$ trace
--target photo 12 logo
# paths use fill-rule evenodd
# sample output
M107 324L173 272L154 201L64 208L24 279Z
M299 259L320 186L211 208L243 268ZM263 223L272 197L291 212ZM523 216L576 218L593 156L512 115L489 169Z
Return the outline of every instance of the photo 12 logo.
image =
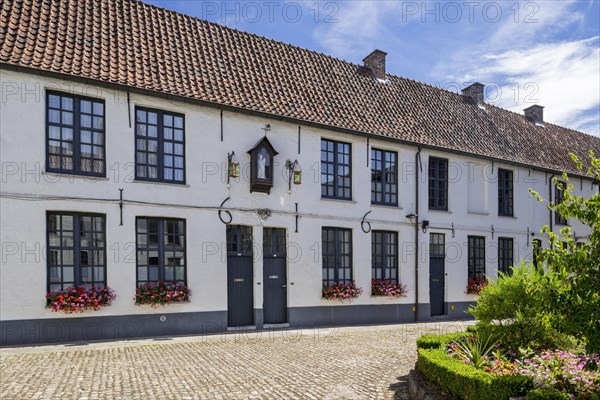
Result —
M339 11L339 5L335 2L305 2L271 1L260 2L252 1L224 1L220 2L206 1L201 2L200 18L225 24L228 23L259 23L274 23L282 21L290 23L296 23L302 20L311 21L315 23L337 23L339 19L335 18Z
M463 2L445 1L438 1L434 2L426 1L403 1L401 7L401 19L403 23L418 21L425 23L438 23L442 22L451 23L466 22L473 23L483 21L489 23L497 23L501 21L510 19L515 23L538 23L539 21L536 17L539 11L539 5L534 2L524 2L467 1Z

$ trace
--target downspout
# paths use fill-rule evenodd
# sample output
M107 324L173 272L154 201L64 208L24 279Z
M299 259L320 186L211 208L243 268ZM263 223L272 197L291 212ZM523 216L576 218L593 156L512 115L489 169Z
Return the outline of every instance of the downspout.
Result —
M415 165L416 169L415 178L415 222L414 226L415 246L415 314L415 321L419 321L419 307L418 303L419 299L419 173L421 166L420 159L421 147L418 147L418 150L415 155Z
M549 189L549 202L552 202L552 191L553 187L552 182L556 174L552 174L549 179L548 181ZM553 232L553 211L549 209L549 227L551 232Z

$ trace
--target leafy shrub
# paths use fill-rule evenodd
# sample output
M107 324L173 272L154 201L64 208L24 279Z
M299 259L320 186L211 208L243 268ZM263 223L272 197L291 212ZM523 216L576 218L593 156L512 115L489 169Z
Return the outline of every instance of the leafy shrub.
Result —
M560 235L552 233L547 225L541 231L549 237L550 247L542 251L537 261L544 264L549 276L561 284L547 288L540 285L538 295L544 299L543 304L546 314L552 317L550 321L557 330L584 340L588 353L600 353L600 272L600 193L594 193L588 199L575 195L567 174L562 174L563 184L556 179L552 182L563 192L563 200L560 204L548 203L548 208L566 219L576 220L591 230L587 240L578 240L573 230L569 227L561 228ZM588 154L589 160L582 160L575 154L569 153L581 175L586 175L596 182L600 181L600 160L591 149ZM530 189L530 193L540 201L544 201L541 195Z
M497 344L489 333L485 333L481 331L465 339L457 340L451 343L452 349L452 355L466 363L472 365L477 369L481 369L489 364L488 356Z
M560 283L546 275L544 271L537 270L530 264L522 263L517 267L513 267L512 275L501 273L497 281L492 281L481 293L476 305L470 307L468 311L478 320L477 325L477 330L485 330L495 337L500 338L501 345L508 350L516 351L521 347L541 347L548 348L571 347L574 343L565 335L560 334L550 325L550 319L544 312L543 298L536 293L541 286L545 290Z
M417 344L417 348L426 349L445 349L450 342L467 339L472 334L468 332L456 332L442 335L432 334L425 334L418 338L416 342Z
M565 393L556 392L552 389L546 388L535 388L527 393L526 400L571 400L571 396Z
M507 400L511 397L524 394L534 386L531 378L519 375L495 375L476 368L448 355L445 349L427 349L419 348L418 353L418 361L417 368L426 378L439 385L441 389L460 399L469 400Z

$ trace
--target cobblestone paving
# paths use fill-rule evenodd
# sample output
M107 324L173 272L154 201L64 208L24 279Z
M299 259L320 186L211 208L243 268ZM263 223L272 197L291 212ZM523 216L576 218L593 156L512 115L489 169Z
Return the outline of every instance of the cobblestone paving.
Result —
M20 348L8 348L0 350L0 367L1 399L244 399L407 399L406 376L414 366L416 359L415 339L423 333L457 331L466 329L466 323L456 322L346 328L293 330L275 332L258 332L196 337L161 339L68 346L55 346Z

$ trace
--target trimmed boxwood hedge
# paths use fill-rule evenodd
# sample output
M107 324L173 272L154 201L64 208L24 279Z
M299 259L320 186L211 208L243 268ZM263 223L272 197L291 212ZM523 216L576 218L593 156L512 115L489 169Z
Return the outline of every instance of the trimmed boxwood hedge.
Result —
M507 400L511 397L525 394L534 386L531 378L518 375L495 375L478 369L448 355L445 349L437 349L418 349L418 370L431 381L439 385L441 389L460 399L469 400Z
M476 368L448 355L446 349L448 343L452 341L467 338L471 333L463 332L444 335L424 335L417 340L418 354L417 368L426 378L440 386L441 389L460 399L469 400L507 400L511 397L525 394L534 386L531 378L518 375L495 375Z
M430 334L425 334L417 339L417 348L425 349L438 348L445 348L450 342L460 340L466 339L472 335L468 332L458 332L456 333L451 333L442 335Z

